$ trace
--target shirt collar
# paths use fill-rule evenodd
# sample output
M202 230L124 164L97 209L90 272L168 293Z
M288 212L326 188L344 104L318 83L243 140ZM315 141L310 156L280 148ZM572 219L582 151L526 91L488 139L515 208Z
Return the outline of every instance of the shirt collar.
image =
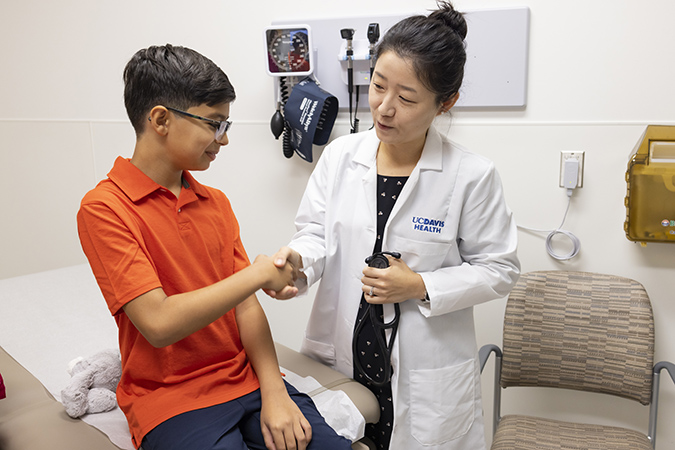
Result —
M115 162L113 167L108 174L108 178L113 182L134 202L138 201L156 191L164 188L149 177L138 168L131 163L129 159L118 157ZM198 182L194 178L188 171L183 171L183 187L194 191L197 196L204 197L208 197L208 191Z
M443 137L433 123L428 130L424 148L418 164L419 169L439 170L439 171L443 169L442 163Z
M443 137L432 123L428 131L424 149L417 165L420 169L442 170L442 159ZM354 156L354 161L367 167L374 167L376 164L376 158L379 142L375 131L371 130L364 134L364 145L361 145Z

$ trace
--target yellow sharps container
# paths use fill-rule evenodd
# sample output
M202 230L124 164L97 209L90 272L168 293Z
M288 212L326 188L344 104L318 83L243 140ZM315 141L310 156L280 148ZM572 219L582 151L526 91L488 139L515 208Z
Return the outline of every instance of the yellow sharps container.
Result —
M675 242L675 126L665 126L649 125L633 151L626 171L627 193L625 200L626 214L624 229L629 240L639 242L644 245L648 242Z

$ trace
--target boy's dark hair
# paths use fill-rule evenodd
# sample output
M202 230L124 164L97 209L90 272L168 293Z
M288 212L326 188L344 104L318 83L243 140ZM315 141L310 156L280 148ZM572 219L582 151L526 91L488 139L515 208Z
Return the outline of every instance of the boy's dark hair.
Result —
M236 97L234 89L225 73L212 61L199 53L188 48L167 44L163 46L153 46L138 51L125 66L123 78L125 83L124 98L127 113L137 135L141 135L149 112L154 106L161 105L184 110L203 104L211 106L226 102L232 102Z
M375 58L388 51L392 52L411 63L419 80L432 92L436 94L436 98L439 103L446 101L458 92L463 80L466 57L464 42L467 32L467 24L462 14L454 9L451 3L444 1L438 1L438 8L428 16L418 15L409 17L402 20L390 28L376 49Z

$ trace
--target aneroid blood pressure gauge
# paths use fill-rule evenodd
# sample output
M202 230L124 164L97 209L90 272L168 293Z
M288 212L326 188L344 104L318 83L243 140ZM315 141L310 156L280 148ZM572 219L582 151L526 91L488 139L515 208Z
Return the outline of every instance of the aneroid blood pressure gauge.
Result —
M267 49L267 70L270 76L305 76L311 74L313 70L313 61L310 29L308 25L278 25L266 28L265 33L265 38Z

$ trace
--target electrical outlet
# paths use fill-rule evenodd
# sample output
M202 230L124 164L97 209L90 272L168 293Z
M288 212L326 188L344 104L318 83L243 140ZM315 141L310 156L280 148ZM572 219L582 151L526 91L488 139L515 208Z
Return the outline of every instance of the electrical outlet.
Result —
M565 163L570 160L576 160L578 163L578 170L576 188L583 187L584 153L584 151L561 151L559 186L562 188L569 188L565 184Z

